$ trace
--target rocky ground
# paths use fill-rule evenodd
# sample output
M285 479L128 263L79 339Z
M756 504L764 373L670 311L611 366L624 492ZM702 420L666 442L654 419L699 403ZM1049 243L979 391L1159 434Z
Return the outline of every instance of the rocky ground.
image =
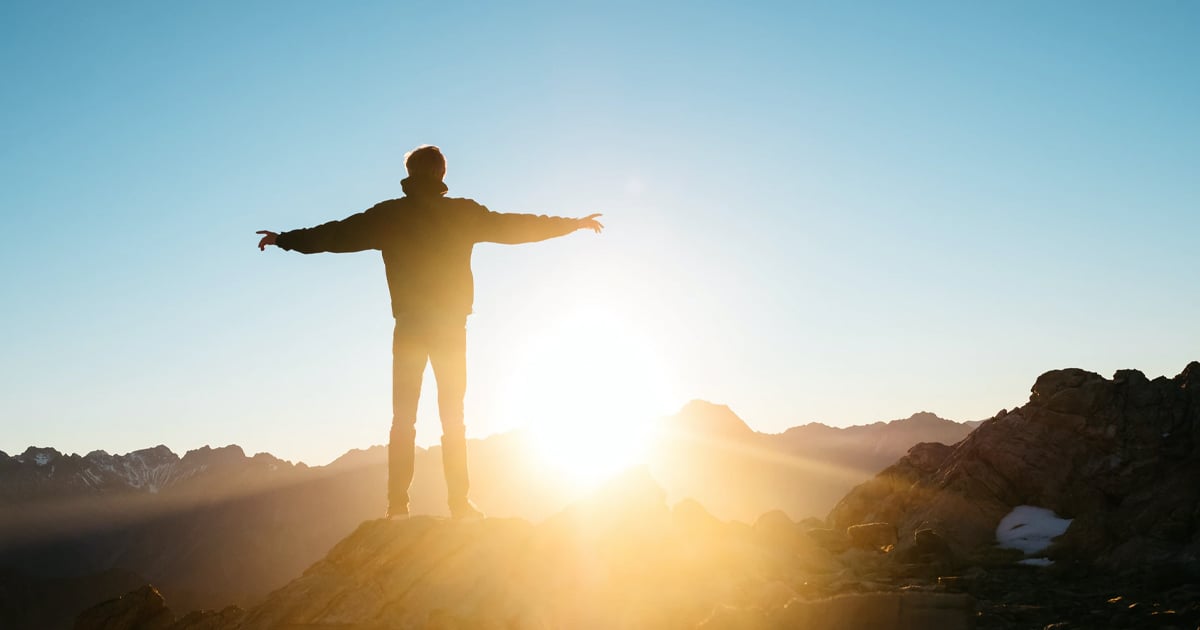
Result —
M717 521L692 501L668 509L647 485L635 484L637 499L624 487L617 512L601 504L577 509L539 525L513 519L491 519L467 524L421 516L402 522L369 521L296 580L248 611L234 608L176 618L150 586L86 612L76 627L82 630L250 630L262 628L351 628L376 630L402 628L555 628L858 629L1176 628L1190 630L1200 626L1200 584L1184 573L1134 573L1113 577L1076 567L1019 566L1020 552L993 549L976 557L959 558L929 539L913 552L900 551L885 527L869 527L847 532L816 528L817 522L794 523L780 512L765 514L753 525Z
M424 517L401 522L367 521L301 576L250 610L232 609L174 619L151 588L85 612L78 630L248 630L286 628L394 629L399 628L659 628L848 630L1161 628L1200 629L1200 414L1200 363L1192 363L1177 377L1150 380L1137 371L1120 371L1111 380L1080 370L1057 370L1039 377L1028 405L1000 413L956 445L918 444L904 458L846 496L827 518L794 522L779 510L762 515L753 525L717 520L693 500L668 507L663 490L643 471L618 480L591 499L536 525L517 519L487 519L471 524ZM1045 513L1064 526L1037 556L997 546L998 525L1017 511ZM1050 566L1020 564L1031 559Z
M1200 629L1200 583L1189 580L1168 580L1161 584L1161 578L1130 576L1120 578L1016 566L968 571L963 587L977 599L978 630L1037 628L1061 630L1078 630L1108 628L1173 628L1184 630Z

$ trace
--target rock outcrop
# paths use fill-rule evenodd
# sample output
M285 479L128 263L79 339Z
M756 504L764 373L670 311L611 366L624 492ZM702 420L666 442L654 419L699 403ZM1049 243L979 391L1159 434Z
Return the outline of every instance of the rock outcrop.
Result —
M175 619L167 607L161 594L152 586L147 585L91 608L80 615L75 626L76 630L164 630L174 623Z
M13 457L0 452L0 566L20 573L62 577L97 574L116 567L129 568L153 582L178 612L236 604L248 606L283 585L318 560L361 522L381 515L386 491L386 450L382 447L351 451L326 467L295 464L261 453L251 456L235 445L218 448L203 447L179 456L162 445L117 456L97 450L82 456L34 446ZM665 421L669 431L649 462L674 503L692 496L719 518L751 521L764 511L779 509L794 518L824 513L848 490L888 465L918 440L958 440L972 428L922 412L906 419L838 429L820 425L797 427L777 436L756 433L727 407L696 401ZM527 436L518 431L470 441L473 499L489 514L541 521L568 506L578 491L538 454ZM442 514L446 510L440 448L418 449L412 499L413 513ZM56 618L68 609L47 604L25 616ZM70 611L74 614L114 594L106 591ZM59 601L53 592L29 598L37 603ZM0 583L0 614L5 588Z
M881 630L922 627L911 620L935 620L945 628L970 628L974 600L964 595L893 592L881 597L837 598L834 585L856 580L855 573L805 535L803 528L778 511L762 515L754 525L718 521L692 500L667 508L664 491L643 471L634 471L615 481L586 500L537 525L518 519L486 519L469 523L424 516L401 521L367 521L299 577L244 614L203 613L171 621L161 601L145 588L86 613L78 628L116 630L139 627L161 630L261 630L281 628L531 628L602 628L785 627L802 619L819 629L851 627L836 620L868 620Z
M1178 377L1149 379L1136 370L1119 370L1111 380L1080 369L1053 370L1036 379L1028 404L987 421L957 445L918 444L905 457L847 495L831 512L827 521L836 529L883 520L899 527L899 549L917 546L919 529L933 532L961 557L992 547L999 521L1017 505L1044 507L1073 522L1050 550L1050 556L1113 570L1139 570L1162 565L1183 565L1185 571L1200 573L1200 365L1192 362Z
M119 597L105 601L86 610L79 615L74 626L74 630L227 630L240 624L245 612L234 605L219 611L194 611L178 619L168 607L162 595L152 585L145 585Z
M298 579L273 594L247 617L242 630L284 627L291 625L374 627L553 628L692 627L710 616L718 602L738 606L781 606L792 598L806 577L836 567L831 557L806 539L796 524L774 516L760 527L721 523L690 502L669 511L662 490L644 473L631 473L586 501L536 525L518 519L491 519L464 523L419 516L402 522L368 521Z

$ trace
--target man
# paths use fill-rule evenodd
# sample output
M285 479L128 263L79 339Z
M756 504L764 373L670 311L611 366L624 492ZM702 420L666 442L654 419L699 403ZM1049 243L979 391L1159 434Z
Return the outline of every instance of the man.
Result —
M465 323L473 302L473 279L469 260L475 242L515 244L549 239L587 228L599 233L603 227L594 213L582 219L493 212L470 199L445 197L446 160L438 147L425 145L404 156L408 177L401 182L405 196L380 203L364 212L310 228L283 232L261 231L260 251L269 245L304 253L382 250L395 325L393 341L393 418L389 447L388 519L407 518L409 509L408 491L413 477L416 411L426 362L432 363L438 390L438 403L443 432L441 441L450 512L454 519L482 518L482 513L470 502L464 418L464 402L466 383Z

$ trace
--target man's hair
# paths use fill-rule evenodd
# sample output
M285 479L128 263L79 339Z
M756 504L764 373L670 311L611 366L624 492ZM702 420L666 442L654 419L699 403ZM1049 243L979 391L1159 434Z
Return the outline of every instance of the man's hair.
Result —
M431 145L422 145L405 154L405 167L410 177L435 179L440 182L444 177L446 172L446 160L438 147Z

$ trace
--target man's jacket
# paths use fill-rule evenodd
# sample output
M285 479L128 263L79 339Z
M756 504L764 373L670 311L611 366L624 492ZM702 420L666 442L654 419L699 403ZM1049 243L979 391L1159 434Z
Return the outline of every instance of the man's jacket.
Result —
M447 189L441 181L424 181L409 178L402 181L405 197L382 202L365 211L341 220L279 234L275 244L281 248L308 254L322 252L352 252L373 249L382 251L394 316L465 316L471 312L473 301L473 279L470 262L474 244L481 242L513 244L538 241L567 234L578 228L578 220L569 218L494 212L470 199L443 197Z

